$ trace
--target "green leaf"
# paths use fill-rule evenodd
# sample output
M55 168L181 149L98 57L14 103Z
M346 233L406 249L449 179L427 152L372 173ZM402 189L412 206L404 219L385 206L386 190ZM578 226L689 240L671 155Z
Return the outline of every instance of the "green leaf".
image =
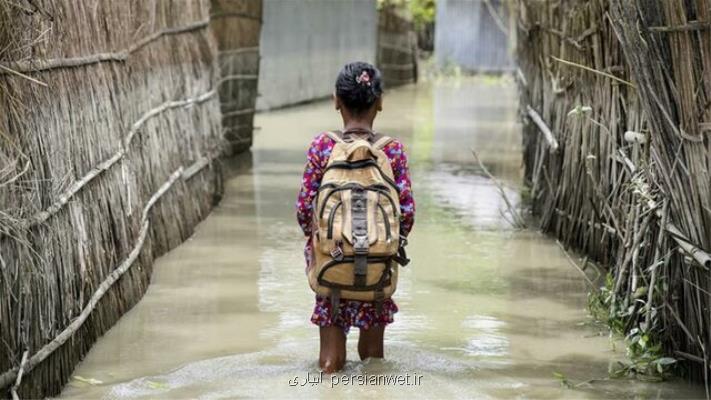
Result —
M639 340L639 344L642 348L646 348L645 347L649 339L647 335L642 335Z
M668 365L676 363L677 361L676 359L669 357L663 357L656 360L655 361L656 363L662 365Z

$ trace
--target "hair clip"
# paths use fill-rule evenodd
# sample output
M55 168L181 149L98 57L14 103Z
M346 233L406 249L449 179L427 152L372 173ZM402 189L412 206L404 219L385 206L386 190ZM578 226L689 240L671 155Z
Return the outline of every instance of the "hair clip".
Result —
M356 82L359 84L364 84L368 86L371 86L370 77L367 71L363 70L360 75L355 77Z

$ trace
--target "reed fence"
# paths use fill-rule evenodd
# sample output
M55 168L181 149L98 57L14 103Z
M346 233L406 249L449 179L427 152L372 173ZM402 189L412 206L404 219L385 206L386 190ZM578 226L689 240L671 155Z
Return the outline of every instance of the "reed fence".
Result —
M219 94L222 117L222 124L229 146L228 151L234 155L251 147L253 136L253 121L256 100L260 58L259 53L259 44L262 21L262 0L212 0L210 24L217 41L219 71L220 75Z
M611 318L620 320L623 333L644 332L662 343L664 352L682 361L690 377L708 383L711 340L711 255L711 78L711 0L668 1L618 0L588 0L544 1L522 0L516 2L518 76L524 125L525 175L542 228L591 258L609 267L611 278L610 297L605 304Z
M378 12L378 38L376 63L382 74L385 83L389 88L416 82L418 77L417 36L412 21L400 14L400 11L396 5L384 4Z
M226 148L219 107L235 95L239 107L248 107L256 93L243 96L231 84L223 91L219 83L233 80L233 74L253 75L254 50L243 51L251 57L239 70L241 43L233 42L234 60L220 77L216 63L217 47L210 25L210 0L111 1L107 0L0 0L0 133L0 396L43 397L57 394L93 343L139 300L149 283L153 260L187 238L196 224L208 213L221 194L221 176L216 159ZM251 125L251 116L238 123ZM254 42L245 42L245 47L254 47Z

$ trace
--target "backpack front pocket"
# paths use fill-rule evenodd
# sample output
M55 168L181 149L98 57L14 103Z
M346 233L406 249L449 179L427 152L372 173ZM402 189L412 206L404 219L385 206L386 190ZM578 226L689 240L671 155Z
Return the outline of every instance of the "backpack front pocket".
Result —
M355 246L367 247L374 255L386 255L397 250L390 245L398 237L397 220L397 213L393 211L394 200L379 186L363 186L351 183L331 187L321 193L320 207L316 210L320 241L320 250L325 253L331 252L337 241L342 247L346 255L353 254ZM357 226L353 225L356 220Z

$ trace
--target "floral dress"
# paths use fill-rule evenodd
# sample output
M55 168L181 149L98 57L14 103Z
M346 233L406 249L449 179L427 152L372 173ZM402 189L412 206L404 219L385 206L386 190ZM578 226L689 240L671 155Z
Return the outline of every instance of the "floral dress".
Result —
M368 330L371 326L386 325L392 322L394 314L399 310L393 299L387 299L383 302L381 313L377 312L374 302L341 299L337 315L331 319L331 306L330 297L317 295L311 322L321 327L325 327L335 325L340 327L347 333L351 326ZM322 133L314 138L307 153L307 161L304 172L300 191L297 201L297 220L307 238L304 252L307 266L311 265L313 254L311 239L312 225L313 200L317 193L330 155L335 143L326 133ZM396 183L400 191L399 196L401 212L400 232L404 237L408 235L414 223L415 205L412 193L406 154L402 145L398 140L394 139L383 148L390 161Z

